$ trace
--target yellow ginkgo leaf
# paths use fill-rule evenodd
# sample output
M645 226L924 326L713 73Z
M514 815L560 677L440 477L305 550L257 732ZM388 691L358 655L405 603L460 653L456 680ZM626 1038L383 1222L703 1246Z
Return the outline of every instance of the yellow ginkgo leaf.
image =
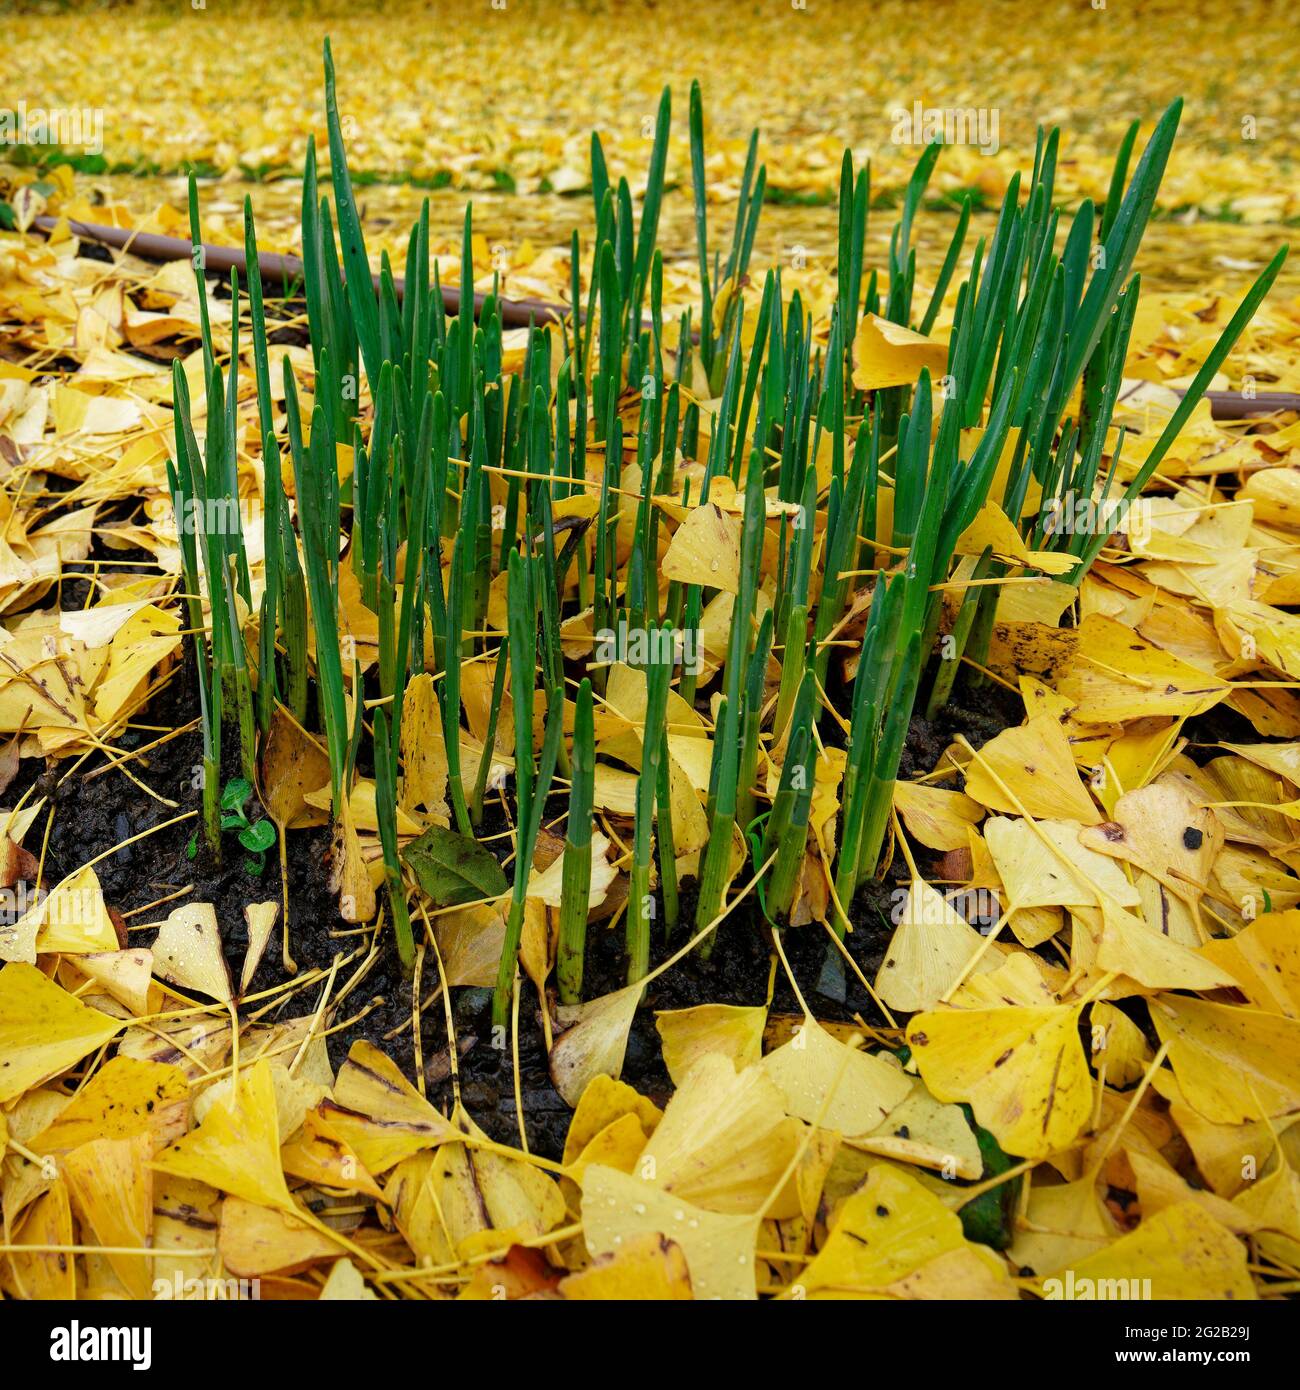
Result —
M972 969L977 972L995 969L1003 955L999 947L987 948L985 940L956 912L944 897L922 879L914 877L876 979L876 989L889 1008L911 1014L931 1007L943 999L978 953L980 957Z
M1079 628L1076 653L1056 682L1058 691L1073 702L1077 719L1090 723L1105 723L1158 716L1189 717L1207 711L1230 693L1230 685L1149 642L1133 628L1096 612L1085 617Z
M1197 1168L1213 1191L1222 1196L1231 1197L1257 1176L1262 1168L1261 1157L1271 1151L1276 1137L1288 1162L1300 1165L1300 1112L1268 1120L1256 1120L1238 1124L1215 1123L1187 1104L1173 1072L1162 1070L1154 1074L1152 1088L1168 1101L1170 1118L1195 1158Z
M1023 567L1037 569L1048 575L1066 574L1077 566L1077 558L1067 552L1055 551L1031 551L999 502L989 501L981 507L974 520L958 540L955 554L977 556L989 549L995 558Z
M148 948L135 948L76 955L75 966L103 991L138 1016L150 1012L149 995L153 977L153 954Z
M591 1079L578 1102L567 1132L564 1153L564 1165L570 1165L595 1137L617 1121L629 1116L635 1120L645 1139L652 1133L662 1117L662 1111L651 1101L624 1083L604 1074L598 1074Z
M1063 1183L1032 1183L1023 1221L1016 1222L1014 1239L1008 1253L1016 1266L1030 1274L1040 1274L1064 1268L1105 1248L1120 1233L1099 1195L1097 1174L1090 1170L1078 1179Z
M95 690L95 716L103 725L111 724L122 713L158 663L179 649L182 641L180 614L150 604L134 614L120 628L110 644L108 664Z
M413 1153L393 1168L384 1185L384 1194L395 1226L416 1256L426 1264L446 1263L455 1258L432 1180L438 1153L431 1151Z
M709 1212L638 1178L595 1164L586 1170L583 1183L583 1235L592 1257L611 1255L648 1235L666 1238L681 1247L696 1300L753 1300L757 1297L755 1262L760 1216Z
M1300 911L1293 909L1261 915L1233 937L1212 940L1202 948L1202 954L1228 973L1254 1007L1300 1020Z
M1002 1260L965 1239L960 1217L904 1171L882 1164L872 1169L864 1186L843 1203L821 1250L798 1278L790 1296L801 1298L846 1298L890 1295L917 1298L967 1297L1013 1299L1018 1295Z
M1233 1205L1250 1220L1259 1247L1268 1257L1293 1270L1300 1261L1300 1177L1289 1163L1283 1160L1276 1165L1273 1171L1249 1184L1233 1199Z
M870 312L859 323L854 337L852 378L854 387L863 391L914 385L927 367L935 383L945 373L948 357L948 345L944 339L927 337Z
M807 1122L852 1137L876 1130L896 1106L905 1100L912 1088L909 1079L885 1061L835 1039L811 1016L805 1018L789 1041L766 1056L759 1066L781 1088L788 1112Z
M273 1273L289 1274L303 1270L320 1261L337 1257L340 1246L317 1228L309 1225L286 1209L274 1209L260 1206L235 1196L227 1196L221 1207L218 1246L223 1264L236 1276L254 1278Z
M940 1010L915 1016L909 1024L907 1038L926 1086L938 1100L970 1103L978 1123L991 1132L1007 1153L1040 1159L1068 1146L1076 1137L1089 1116L1092 1100L1091 1080L1077 1030L1080 1009L1064 1006L1043 1008L1010 1007L975 1010Z
M340 915L347 921L356 923L369 921L374 917L377 905L375 887L366 864L352 816L350 800L345 800L334 827L329 884L330 891L338 894Z
M469 986L494 987L504 942L506 922L501 903L469 905L440 915L435 924L435 932L442 958L446 984L451 987Z
M637 778L635 774L613 767L606 763L598 762L595 768L593 782L593 804L596 808L610 811L621 816L632 817L635 812Z
M1285 853L1296 844L1295 790L1271 771L1242 757L1229 755L1215 758L1199 767L1184 758L1172 759L1168 770L1189 793L1197 807L1211 808L1226 838L1271 851Z
M142 1131L129 1138L92 1140L63 1155L60 1164L76 1214L98 1244L109 1248L105 1256L113 1270L134 1299L150 1298L153 1274L148 1259L122 1252L149 1246L153 1215L153 1173L147 1164L152 1150L151 1135Z
M632 735L638 749L641 742L648 700L646 671L632 667L620 660L609 667L604 701L596 717L597 752L617 750L613 755L638 765L631 757L626 757L626 745L620 747L613 742L623 735ZM704 724L696 710L677 691L669 689L666 699L666 719L670 729L681 737L683 743L696 744L705 749L711 747L710 741L697 735L704 735ZM707 790L707 768L702 789Z
M110 643L124 623L147 605L148 599L138 599L133 601L100 603L89 609L66 611L60 615L59 625L60 630L76 638L90 648L104 647Z
M621 1072L631 1026L643 987L637 984L570 1008L562 1008L558 1015L566 1030L556 1039L550 1055L550 1073L557 1091L571 1106L576 1106L588 1084L596 1075L605 1074L617 1079Z
M1067 738L1058 721L1047 715L1035 715L1024 725L1003 730L976 753L966 768L966 794L993 811L1018 812L1038 818L1072 821L1094 826L1101 818L1077 771Z
M843 748L827 747L819 751L814 772L814 784L809 812L809 829L819 844L824 859L830 863L834 857L834 830L839 808L839 795L840 785L847 762L847 753Z
M1050 1300L1095 1297L1101 1285L1112 1291L1104 1296L1169 1300L1253 1300L1257 1295L1247 1267L1246 1246L1192 1201L1168 1207L1143 1222L1136 1230L1042 1282L1042 1296Z
M320 1018L310 1013L275 1024L245 1026L241 1048L241 1058L250 1062L264 1056L275 1068L289 1071L294 1077L321 1087L328 1091L334 1088L335 1074L329 1059L326 1030L322 1027Z
M265 952L272 931L279 917L281 903L273 900L246 904L244 910L248 936L248 942L241 971L240 988L241 996L247 991Z
M400 740L403 774L400 803L410 813L422 808L437 824L450 824L446 796L448 770L446 747L435 678L427 672L420 672L409 681L403 698Z
M698 585L731 593L738 593L740 564L740 520L709 502L692 509L675 533L659 567L665 580Z
M611 842L598 830L593 832L590 848L591 854L588 893L588 909L593 909L603 902L618 873L606 856ZM527 895L557 909L561 906L563 894L563 880L566 848L543 871L533 870L529 880Z
M559 1186L552 1178L522 1156L518 1159L462 1143L446 1144L434 1154L428 1178L437 1209L456 1256L461 1259L508 1249L511 1245L543 1235L564 1220L566 1208ZM459 1134L481 1140L487 1137L459 1108L452 1116L452 1124Z
M116 930L108 913L97 876L91 866L85 866L58 884L31 912L38 924L35 946L38 953L79 953L116 951L120 945ZM15 929L21 931L24 925L20 920Z
M1091 1011L1093 1065L1099 1070L1104 1064L1106 1080L1115 1086L1128 1087L1137 1082L1145 1073L1154 1055L1141 1031L1129 1017L1111 1004L1100 1001L1093 1004Z
M660 1036L665 1066L675 1085L681 1085L694 1064L708 1053L719 1053L731 1061L737 1072L761 1059L763 1034L767 1018L767 1007L720 1004L705 1004L686 1009L656 1012L656 1028Z
M378 833L377 789L373 779L358 777L353 783L347 799L348 820L354 831L373 835ZM403 837L418 835L422 824L399 803L395 809L396 832ZM305 805L323 814L331 809L331 788L326 785L304 793Z
M201 1125L153 1158L154 1170L196 1180L263 1206L292 1210L293 1205L279 1160L280 1147L275 1092L269 1062L261 1060L240 1071L234 1094L213 1105Z
M146 1027L129 1028L118 1045L118 1055L175 1065L193 1082L208 1077L229 1058L231 1050L231 1026L229 1020L210 1016L165 1020Z
M328 1087L290 1071L285 1058L270 1059L270 1075L275 1098L278 1137L282 1144L301 1128L308 1112L325 1099ZM194 1123L201 1125L214 1105L221 1103L229 1104L237 1083L237 1075L233 1073L219 1078L196 1095L192 1107Z
M49 1126L28 1141L28 1147L37 1154L59 1153L100 1139L126 1139L142 1134L150 1136L151 1155L186 1132L189 1114L189 1086L186 1076L177 1066L119 1056L106 1061L68 1103Z
M1120 737L1110 741L1104 752L1106 767L1093 780L1094 788L1108 816L1113 816L1117 800L1124 792L1142 788L1165 771L1186 741L1180 738L1182 720L1169 720L1150 729L1145 723L1132 726Z
M977 1139L961 1107L936 1101L919 1079L913 1079L909 1094L872 1133L846 1142L863 1151L940 1172L950 1181L955 1177L970 1180L978 1179L983 1174L984 1164Z
M206 903L191 903L175 908L163 923L153 944L155 974L187 990L198 991L224 1003L232 1000L233 990L228 967L225 961L215 907Z
M1225 835L1213 812L1198 806L1183 785L1166 774L1150 785L1121 796L1115 804L1111 821L1083 829L1079 838L1087 849L1135 864L1157 879L1168 891L1190 903L1198 903Z
M382 1200L382 1193L374 1179L348 1144L332 1129L327 1120L318 1110L307 1111L298 1133L281 1148L281 1163L286 1174L316 1185L342 1191L360 1192Z
M996 621L1001 624L1030 624L1056 630L1063 613L1078 597L1078 587L1053 578L1036 577L1024 582L1003 587L997 601Z
M52 659L41 661L32 656L30 662L16 639L10 639L7 653L22 675L0 674L0 729L12 732L22 729L40 734L42 747L51 751L78 741L86 727L85 697L68 662Z
M17 1296L32 1300L70 1300L76 1296L78 1263L58 1247L74 1245L73 1220L67 1185L62 1179L57 1179L31 1203L11 1237L12 1247L7 1257L12 1284L8 1286ZM24 1247L31 1246L32 1253L23 1253Z
M1015 1005L1033 1007L1056 1004L1057 997L1049 981L1049 969L1037 954L1026 951L1014 951L1009 953L992 972L971 974L948 1001L955 1007L970 1010Z
M349 1258L343 1258L335 1262L319 1296L321 1301L376 1301L378 1296L365 1282L363 1277Z
M0 924L0 962L21 962L33 965L37 963L36 937L40 927L40 914L36 908L25 913L16 920Z
M1300 1106L1300 1021L1253 1009L1217 1004L1169 993L1151 1003L1151 1017L1161 1041L1169 1043L1168 1055L1185 1102L1213 1123L1234 1125L1288 1113Z
M586 1268L561 1280L559 1291L566 1300L623 1301L665 1301L688 1300L694 1297L686 1258L680 1246L657 1232L648 1232L624 1242L616 1252L598 1257Z
M794 1157L800 1141L801 1125L787 1117L781 1091L758 1066L737 1073L731 1061L720 1053L707 1053L696 1062L672 1097L639 1160L639 1173L645 1180L708 1210L723 1212L756 1212L768 1203ZM773 1215L792 1215L774 1204Z
M625 1114L605 1125L579 1149L575 1150L565 1166L565 1178L580 1186L587 1167L595 1163L627 1173L634 1172L649 1139L635 1114Z
M1047 906L1069 907L1094 906L1102 895L1125 907L1135 907L1140 896L1113 859L1085 847L1080 841L1081 826L1078 822L1042 819L1033 823L998 816L990 818L984 828L985 840L1006 890L1008 899L1020 909Z
M899 780L894 787L894 803L911 835L929 848L944 851L966 848L969 829L983 817L984 811L980 804L962 793Z
M297 828L327 823L327 814L307 804L306 795L328 783L330 774L328 753L281 708L273 710L270 728L261 746L259 770L259 788L262 802L271 818L282 828ZM412 688L420 678L411 681Z
M1223 743L1222 747L1257 764L1263 768L1285 779L1293 785L1300 787L1300 742L1292 742L1277 744L1245 744Z
M1131 1169L1143 1218L1148 1219L1160 1211L1183 1202L1191 1202L1236 1235L1248 1235L1257 1230L1260 1223L1239 1201L1235 1203L1191 1185L1158 1153L1144 1152L1139 1145L1125 1143L1124 1156Z
M1144 920L1106 899L1102 909L1079 908L1073 911L1073 963L1090 975L1101 972L1118 974L1146 990L1209 990L1232 986L1232 977L1194 950L1148 925ZM1134 992L1131 984L1121 982L1114 997L1122 997L1118 991Z
M931 1302L965 1300L974 1302L1015 1301L1020 1297L1004 1266L980 1246L969 1244L938 1255L918 1269L882 1287L880 1292L896 1299L921 1300Z
M318 1109L329 1130L351 1147L369 1173L380 1174L414 1153L460 1138L454 1126L427 1101L383 1052L361 1039L352 1046L347 1060L339 1071L332 1101L325 1101Z
M14 962L0 970L0 1105L66 1070L117 1034L126 1024L74 999L29 963Z

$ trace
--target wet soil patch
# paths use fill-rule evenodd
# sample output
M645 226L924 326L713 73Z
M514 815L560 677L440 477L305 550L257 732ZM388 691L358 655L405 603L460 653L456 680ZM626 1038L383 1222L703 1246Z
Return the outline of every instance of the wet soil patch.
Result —
M201 808L202 745L193 675L187 658L139 718L150 729L129 729L116 742L120 753L140 752L115 769L103 757L90 760L68 776L68 764L55 762L36 778L35 795L47 795L57 808L47 848L44 879L48 885L92 860L107 903L127 918L130 945L150 945L154 934L148 923L160 921L178 903L211 902L216 908L227 962L238 981L247 941L243 907L251 902L283 899L278 851L269 851L261 873L255 872L232 832L225 838L221 863L214 862L201 848L190 850L198 825L196 816L166 824ZM328 932L345 928L326 886L327 831L311 830L290 833L288 860L290 913L295 954L301 967L328 965L340 943L332 941ZM265 991L288 977L280 958L277 930L248 992ZM240 775L234 749L223 748L223 779ZM154 748L160 726L186 730ZM125 768L157 795L151 796L125 775ZM158 902L188 886L191 892L170 902ZM136 836L144 837L114 849Z
M960 733L977 749L1007 727L1019 724L1024 718L1023 702L1018 692L985 678L978 685L964 676L959 676L948 701L932 721L919 714L912 719L899 770L900 780L933 771L945 750ZM929 688L927 682L922 681L922 694Z

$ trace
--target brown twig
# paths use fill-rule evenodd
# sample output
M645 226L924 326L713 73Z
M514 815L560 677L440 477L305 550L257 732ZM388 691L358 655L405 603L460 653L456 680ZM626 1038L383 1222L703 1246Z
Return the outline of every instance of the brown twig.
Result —
M151 233L72 220L66 220L67 228L76 238L127 251L144 259L161 262L192 259L193 247L188 240ZM506 327L526 327L532 322L560 321L569 314L566 306L533 299L502 299L497 300L502 322ZM257 255L262 282L278 286L290 282L304 274L301 258L278 253L262 252ZM247 257L241 248L202 243L205 272L227 274L234 270L247 274ZM442 295L447 314L454 317L460 313L461 297L459 288L443 286ZM43 214L32 221L33 228L49 236L64 219ZM473 299L476 318L487 296L476 292ZM403 297L404 283L402 278L394 277L398 300ZM379 287L379 276L373 276L374 284Z

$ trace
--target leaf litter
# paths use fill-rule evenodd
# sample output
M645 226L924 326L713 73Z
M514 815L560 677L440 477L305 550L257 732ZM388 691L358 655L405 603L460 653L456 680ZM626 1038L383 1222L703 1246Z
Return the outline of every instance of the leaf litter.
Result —
M355 1030L385 929L382 773L355 779L339 818L333 889L350 897L321 961L291 969L299 905L247 872L219 908L172 884L125 917L112 890L130 826L99 857L46 871L56 825L76 816L75 780L104 770L158 809L151 831L195 820L195 789L152 784L150 753L189 727L166 723L194 611L172 504L174 359L204 402L204 331L255 380L254 347L215 281L134 257L90 258L64 223L48 239L0 232L0 448L5 525L0 552L0 728L13 754L3 823L9 882L43 889L0 929L1 1288L14 1297L145 1298L172 1279L253 1279L276 1297L843 1298L1048 1298L1060 1278L1145 1278L1166 1298L1279 1298L1300 1288L1300 887L1300 651L1291 610L1300 599L1300 426L1292 413L1225 424L1199 404L1083 574L993 503L964 529L940 631L955 632L976 566L993 557L1003 573L978 679L1002 693L994 729L920 720L889 809L882 932L858 897L839 905L832 871L845 751L822 747L787 927L770 923L764 859L728 856L720 911L660 945L647 977L561 1002L554 974L569 855L587 850L582 917L597 934L630 915L653 690L627 662L608 663L594 720L591 804L579 841L549 804L528 865L515 863L522 809L505 796L521 760L545 759L546 707L516 711L503 654L463 667L462 777L498 801L490 833L457 833L435 667L411 681L399 730L403 784L396 826L421 955L380 1013L408 1066ZM735 604L772 608L787 560L773 539L788 500L769 491L757 545L747 542L745 489L722 475L704 502L699 464L722 409L699 364L699 450L680 456L675 493L655 495L662 584L713 592L702 618L708 676L725 667ZM1128 345L1114 421L1127 429L1116 475L1135 477L1238 300L1200 284L1144 297ZM514 1134L507 1143L459 1066L511 930L510 882L521 874L519 958L533 990L494 1042L517 1059L520 1031L536 1034L565 1115L560 1153L536 1150L515 1060ZM329 747L281 705L262 745L257 792L284 852L316 857L332 810ZM703 873L712 763L727 711L668 691L663 785L683 884ZM946 307L926 333L866 312L852 343L853 386L879 393L943 372L953 317ZM677 995L647 1023L646 993L691 950L742 921L764 985L743 1000ZM1257 310L1215 385L1300 390L1300 301L1275 293ZM1217 159L1196 136L1165 199L1280 221L1296 210L1256 169ZM90 173L2 171L17 208L185 234L182 208L94 204ZM491 171L460 147L464 125L411 145L377 118L357 132L357 168L451 169L455 188L479 188ZM267 580L257 393L232 401L253 613ZM215 106L204 109L183 153L215 164L299 167L314 108L253 150L236 149ZM586 158L553 137L502 129L516 187L584 188ZM501 286L561 302L592 284L563 245L519 252ZM615 583L633 585L633 513L646 493L632 443L621 461L591 460L616 508ZM839 164L791 126L767 155L774 188L833 195ZM854 583L821 696L842 724L867 618L867 586ZM774 816L795 739L789 707L765 729L754 784ZM316 385L301 305L285 301L275 370ZM788 276L826 347L837 277L816 265ZM384 638L362 596L340 589L344 632L370 666ZM746 147L722 135L708 193L734 200ZM665 310L699 302L696 268L663 264ZM165 106L126 130L116 159L156 150ZM1086 149L1059 187L1069 202L1105 188ZM787 658L770 655L752 677L771 720ZM492 287L493 252L474 238L466 262L479 288ZM641 138L608 141L613 167L643 168ZM571 703L563 710L566 790L579 780ZM504 581L483 615L501 639L511 607ZM25 72L49 61L34 29L16 47ZM564 640L589 652L596 628L567 614ZM453 284L463 268L450 238L434 256ZM628 1063L651 1034L663 1079L645 1065ZM234 242L238 219L216 210L210 234ZM522 374L532 345L516 341L504 370ZM849 907L849 944L820 951ZM814 540L817 583L827 583L825 529ZM879 945L870 981L854 935ZM757 282L730 289L758 315ZM653 861L655 902L665 904L662 854Z

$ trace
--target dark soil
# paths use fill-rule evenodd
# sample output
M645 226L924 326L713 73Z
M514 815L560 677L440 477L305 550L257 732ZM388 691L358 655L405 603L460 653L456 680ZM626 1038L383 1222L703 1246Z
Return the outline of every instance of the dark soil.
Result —
M54 762L37 780L37 795L48 795L57 807L47 851L45 877L51 883L116 845L201 805L202 736L196 727L126 764L141 781L178 804L174 809L151 798L116 770L88 777L104 760L91 760L65 779L65 766ZM243 908L248 902L281 899L281 879L277 851L268 852L262 873L253 872L232 831L218 865L204 852L189 853L197 822L193 818L129 845L94 865L108 905L127 915L187 886L193 890L178 902L209 902L215 905L228 964L238 980L247 940ZM295 954L301 967L328 966L334 952L328 933L345 927L326 888L324 862L329 833L317 830L294 833L290 838L289 887ZM198 704L188 660L167 682L141 719L148 725L182 727L198 717ZM267 989L286 978L274 938L250 986L250 994ZM157 733L131 730L117 741L123 751L142 746L160 737ZM176 903L162 903L154 913L138 913L128 921L161 920ZM153 933L130 926L130 944L150 945ZM236 761L226 758L223 776L238 776Z
M993 682L987 682L973 688L965 677L958 677L949 700L933 721L918 715L913 717L900 765L899 776L904 779L934 770L942 754L958 734L962 734L977 749L1006 727L1020 723L1024 716L1023 704L1019 694Z

